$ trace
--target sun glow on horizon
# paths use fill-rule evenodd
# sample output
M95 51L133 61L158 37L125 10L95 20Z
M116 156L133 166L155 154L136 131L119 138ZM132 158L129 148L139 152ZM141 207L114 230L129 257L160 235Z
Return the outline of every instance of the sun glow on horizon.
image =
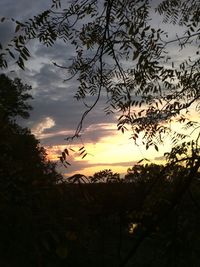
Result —
M91 175L98 171L105 169L112 169L113 172L117 172L122 174L126 173L127 169L135 164L142 159L146 158L153 162L155 161L161 163L163 154L167 150L161 145L158 153L154 148L150 148L146 150L144 145L142 145L141 140L138 140L138 145L135 144L133 140L130 140L130 132L126 132L123 134L116 130L116 124L110 124L110 128L106 124L106 130L111 130L108 135L103 137L97 142L88 142L84 143L84 146L88 154L83 160L81 157L78 152L78 151L83 145L82 143L70 144L71 145L63 144L50 146L46 146L47 151L49 159L54 161L58 160L58 157L61 156L62 151L66 148L69 150L70 154L69 158L67 160L73 165L68 167L70 168L64 170L64 175L69 176L73 174L78 172L87 175ZM71 152L70 148L75 151L76 152Z
M106 131L106 135L102 137L97 141L88 141L83 144L79 139L73 144L64 144L46 146L49 160L57 161L62 152L66 148L70 150L70 156L66 159L73 165L62 171L64 176L70 176L76 173L81 173L88 176L93 174L98 171L105 169L110 169L114 172L117 172L121 174L125 174L129 168L136 164L142 159L148 159L150 163L162 164L166 162L163 156L165 152L169 152L172 147L172 143L171 136L166 135L162 145L159 145L159 151L156 151L152 146L147 150L140 139L138 140L136 145L133 140L130 140L131 132L128 131L123 134L119 131L116 130L116 124L112 123L108 124L100 124L94 125L85 130L84 134L85 138L89 134L91 135L92 131L96 131L99 129ZM176 122L171 122L171 129L180 132L187 133L189 137L191 137L188 131L182 129L183 125ZM84 145L87 155L84 159L80 157L79 149ZM193 116L196 120L197 117ZM74 151L73 153L70 148Z

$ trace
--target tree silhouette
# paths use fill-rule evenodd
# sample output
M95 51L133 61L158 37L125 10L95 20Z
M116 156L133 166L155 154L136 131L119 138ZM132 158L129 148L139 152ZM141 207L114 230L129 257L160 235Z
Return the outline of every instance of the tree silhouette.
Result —
M78 184L82 183L86 183L86 181L88 181L87 177L85 175L81 174L75 174L67 178L67 181L71 183L78 183Z
M31 184L32 183L42 182L47 183L61 179L61 177L55 170L55 164L49 162L46 157L46 153L44 148L40 146L39 141L31 133L28 129L20 127L15 121L16 116L20 116L26 119L29 115L28 111L32 108L25 102L32 97L25 91L31 90L30 86L24 85L22 83L19 79L11 80L3 74L0 77L0 105L1 111L0 128L1 138L0 142L1 152L1 156L0 160L1 164L1 169L0 176L3 178L1 182L5 183L5 177L10 182L15 184L18 178L23 183ZM44 176L48 177L45 182Z
M55 217L53 218L53 203L50 211L48 206L53 196L52 191L56 189L56 185L62 181L62 177L56 170L56 164L52 163L47 159L45 149L40 146L39 142L29 130L18 125L15 120L17 116L28 117L28 111L30 107L25 101L32 97L25 92L31 87L25 85L18 79L12 80L4 75L0 75L0 107L1 111L0 124L0 148L1 152L0 159L0 204L1 223L0 232L1 236L0 249L0 265L5 266L36 266L45 252L44 245L40 245L46 242L47 237L45 235L45 231L55 232ZM61 230L57 228L57 234ZM46 224L46 229L43 228ZM36 226L38 222L39 226Z
M0 108L1 121L4 120L14 120L16 116L19 116L23 118L28 118L30 114L27 112L33 108L26 101L32 99L32 96L27 92L31 90L31 87L26 84L22 84L21 80L17 78L13 80L9 79L5 74L1 74L0 77Z
M133 180L133 182L136 181L136 182L140 180L144 180L143 176L144 177L150 178L150 176L161 171L162 167L162 165L150 164L152 165L145 164L147 165L141 165L137 164L139 165L135 165L131 168L128 168L127 173L127 175L125 175L125 180Z
M89 177L92 183L97 183L102 182L104 183L121 182L119 173L114 173L110 170L112 169L106 169L95 173L93 176Z

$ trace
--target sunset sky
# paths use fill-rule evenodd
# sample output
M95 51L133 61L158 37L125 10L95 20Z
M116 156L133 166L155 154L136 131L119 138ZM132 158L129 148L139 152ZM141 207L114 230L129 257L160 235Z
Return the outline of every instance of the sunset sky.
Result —
M71 148L77 151L80 147L84 145L88 154L84 159L72 152L69 161L72 165L67 169L61 169L64 175L69 176L75 173L81 173L90 175L97 171L105 169L111 169L115 172L126 173L127 168L131 167L141 159L146 158L156 163L161 163L162 159L163 153L170 150L171 145L170 138L166 136L165 144L159 147L159 152L152 148L146 151L145 147L141 143L139 139L137 145L130 139L131 133L129 132L123 134L117 130L116 116L112 115L106 116L103 110L105 106L106 100L104 97L101 98L96 108L89 114L84 122L82 138L72 143L67 143L64 139L73 134L84 110L84 106L81 102L77 102L73 97L76 91L77 83L73 81L63 82L66 77L66 72L55 67L52 62L64 63L73 53L69 47L61 42L50 48L39 45L36 40L30 45L32 54L31 58L27 63L25 71L19 70L14 64L9 68L8 75L13 78L17 77L21 78L23 82L32 86L32 94L34 98L30 103L33 108L30 118L21 124L28 126L46 148L50 159L56 160L65 147ZM13 17L20 20L26 19L39 12L48 8L51 4L50 0L41 1L41 0L30 1L24 0L1 0L0 5L0 17ZM1 42L4 46L10 39L14 32L14 27L10 22L0 23L0 30ZM178 62L181 57L181 53L177 54L177 49L172 47L172 53ZM154 18L153 24L159 24L160 22L158 18ZM174 27L174 35L176 30Z

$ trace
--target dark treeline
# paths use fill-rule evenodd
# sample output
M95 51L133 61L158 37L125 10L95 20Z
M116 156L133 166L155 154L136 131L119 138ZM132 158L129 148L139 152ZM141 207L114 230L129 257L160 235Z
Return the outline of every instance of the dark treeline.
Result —
M0 77L0 137L0 147L1 151L0 162L0 237L0 265L4 267L19 267L90 266L153 266L199 266L200 262L199 240L200 234L199 224L200 218L200 174L195 166L199 158L198 151L193 142L175 148L167 156L168 162L165 166L156 164L136 165L129 169L122 180L118 174L108 170L103 170L89 177L80 174L76 174L64 181L61 175L56 172L56 165L47 160L45 151L28 129L20 127L16 122L16 115L27 119L30 108L26 101L31 98L27 91L31 88L17 79L12 80L3 74ZM193 154L183 166L178 156L188 153Z

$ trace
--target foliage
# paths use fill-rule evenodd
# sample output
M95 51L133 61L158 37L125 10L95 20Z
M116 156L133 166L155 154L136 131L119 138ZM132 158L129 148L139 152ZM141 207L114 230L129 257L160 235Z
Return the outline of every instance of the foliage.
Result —
M31 110L31 106L25 102L33 97L29 94L26 92L31 90L31 87L27 85L22 84L21 80L17 78L13 80L9 79L5 74L1 74L0 77L0 112L1 116L0 121L8 119L11 120L15 118L17 116L21 116L22 118L26 118L30 117L28 111Z
M112 169L106 169L95 173L94 175L90 177L90 181L93 183L105 182L107 183L120 182L120 174L118 173L114 173L110 170Z
M64 167L66 168L71 165L68 160L68 158L72 152L75 153L76 153L82 158L80 159L84 159L87 155L88 154L84 146L83 146L79 148L78 151L73 150L75 149L69 148L70 149L65 148L62 152L61 156L59 158ZM67 140L70 139L72 138L67 138ZM73 177L72 180L74 180ZM84 176L83 174L82 176Z
M152 165L145 164L147 165L141 165L137 164L139 165L135 165L131 168L128 168L127 173L125 176L125 182L132 182L136 183L145 182L145 179L152 180L152 179L155 175L157 172L157 174L161 172L164 168L164 166L162 165L150 164Z
M52 163L47 159L47 155L44 148L40 146L39 141L31 134L30 130L20 127L15 121L16 116L28 117L28 111L30 107L25 101L29 99L29 95L25 93L30 87L24 84L18 79L12 80L4 75L0 75L0 106L2 111L0 121L0 148L1 152L0 161L0 204L1 222L0 233L1 237L0 248L0 266L36 266L40 260L40 257L44 257L48 250L44 245L52 242L45 240L51 239L54 234L57 222L55 212L53 209L53 201L54 195L57 195L56 190L56 184L62 181L62 176L56 170L56 164ZM56 230L56 235L60 235L63 229L59 226ZM51 204L51 208L47 205Z
M0 77L0 105L1 109L0 128L1 138L0 142L1 152L1 166L0 174L2 178L7 179L15 184L17 177L23 182L28 184L33 183L33 180L41 179L45 176L47 177L46 182L53 182L53 179L58 180L61 178L55 170L55 164L49 162L46 157L47 156L44 148L39 145L39 141L33 136L27 128L23 128L16 124L15 119L16 116L28 117L29 115L28 110L32 109L26 102L31 96L25 92L31 89L30 86L24 85L22 83L19 79L12 80L3 74Z
M85 175L81 174L76 174L72 175L72 176L67 178L67 181L70 183L79 183L77 184L83 183L87 183L85 182L89 180L88 179Z
M19 180L21 184L26 184L30 186L33 184L45 184L57 182L61 179L61 176L56 172L54 163L50 163L47 159L47 155L44 148L40 146L39 141L32 135L28 129L24 129L15 124L11 124L5 125L4 126L0 131L2 137L0 142L1 152L1 157L0 161L1 163L0 176L3 180L4 186L6 179L10 185L16 186L16 181Z

